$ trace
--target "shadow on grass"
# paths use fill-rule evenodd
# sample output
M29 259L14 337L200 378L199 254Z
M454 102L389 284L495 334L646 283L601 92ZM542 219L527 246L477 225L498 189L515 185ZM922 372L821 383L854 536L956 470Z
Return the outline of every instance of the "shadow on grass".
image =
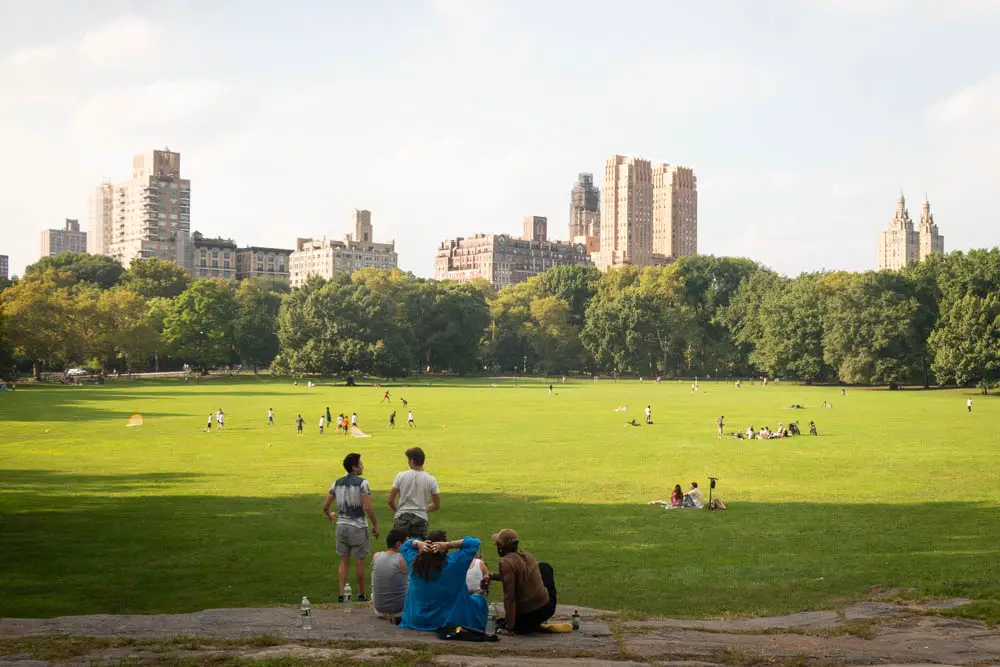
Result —
M470 533L488 541L482 549L492 569L497 561L487 537L502 527L514 527L521 535L522 547L555 565L561 602L674 616L708 616L726 613L782 613L826 606L860 595L871 585L912 589L914 595L957 595L1000 600L1000 547L996 539L996 508L981 504L940 502L915 505L780 504L740 503L721 513L704 510L666 511L641 504L574 504L496 494L445 494L441 513L433 516L432 527L446 529L453 539ZM267 498L184 494L184 485L198 481L198 475L153 474L100 476L5 469L0 494L0 616L47 617L67 614L180 612L211 608L295 604L304 594L320 605L335 600L336 572L332 528L320 512L323 494ZM392 523L383 495L376 491L374 500L383 530Z

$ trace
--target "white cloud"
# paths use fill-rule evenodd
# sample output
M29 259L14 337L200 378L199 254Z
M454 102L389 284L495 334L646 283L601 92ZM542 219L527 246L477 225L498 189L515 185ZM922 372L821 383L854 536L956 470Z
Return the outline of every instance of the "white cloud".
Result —
M731 51L702 51L684 52L672 51L664 53L648 53L630 57L629 75L622 77L617 67L608 73L612 86L618 89L619 99L630 99L633 106L657 107L656 112L674 114L717 110L722 111L727 103L746 104L768 98L778 91L785 77L782 70L750 59ZM664 90L683 91L676 104L665 104Z
M499 12L499 3L494 3L483 0L430 0L430 5L433 12L447 22L464 31L471 32L477 32L487 27L497 19Z
M1000 3L995 0L813 0L818 7L837 13L877 17L903 14L920 16L926 19L940 21L959 21L971 19L1000 19Z
M87 99L77 114L76 121L82 131L91 131L104 127L114 130L120 129L125 124L163 126L181 122L215 107L234 91L232 86L213 79L195 79L163 81L132 88L104 91Z
M943 130L967 130L1000 125L1000 72L984 81L956 92L948 97L933 104L924 115L931 126Z
M84 34L75 47L83 66L95 68L125 68L137 64L136 61L155 47L159 34L149 22L143 18L135 16L126 16L101 26Z

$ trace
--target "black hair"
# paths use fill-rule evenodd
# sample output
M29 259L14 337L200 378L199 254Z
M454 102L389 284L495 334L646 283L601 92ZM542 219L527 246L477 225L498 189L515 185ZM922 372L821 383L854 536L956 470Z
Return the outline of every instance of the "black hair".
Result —
M405 453L408 459L412 461L415 465L420 466L424 465L425 459L425 455L423 451L420 447L413 447L405 451Z
M345 469L349 474L353 474L355 468L360 462L361 454L357 453L350 453L344 458L343 464Z
M400 543L407 541L408 537L407 532L401 529L394 528L386 535L386 544L389 549L393 549Z
M417 555L413 562L412 567L413 574L418 576L427 581L434 579L443 567L446 557L446 553L442 552L424 552ZM447 537L445 531L440 530L436 530L429 533L426 541L431 542L447 542Z

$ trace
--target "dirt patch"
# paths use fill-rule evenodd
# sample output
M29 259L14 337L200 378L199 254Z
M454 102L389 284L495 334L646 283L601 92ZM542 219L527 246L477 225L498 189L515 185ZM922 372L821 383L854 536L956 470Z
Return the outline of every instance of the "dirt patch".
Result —
M696 620L667 618L634 620L598 610L560 606L556 617L566 620L575 608L581 612L581 630L570 634L506 637L496 644L471 644L439 641L431 634L401 630L359 608L349 613L339 609L316 609L312 631L301 630L296 608L208 610L191 614L136 616L97 615L48 619L0 619L0 665L180 662L274 661L347 664L520 665L591 667L605 664L628 665L667 664L686 665L918 664L983 665L1000 663L1000 634L977 621L936 616L934 609L951 609L964 603L963 599L911 605L877 601L853 603L835 611L807 612L777 617Z

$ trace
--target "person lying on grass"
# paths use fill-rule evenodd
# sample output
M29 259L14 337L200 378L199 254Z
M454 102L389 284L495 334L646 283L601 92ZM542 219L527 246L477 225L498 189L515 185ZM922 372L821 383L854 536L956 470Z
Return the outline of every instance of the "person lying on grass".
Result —
M481 631L485 629L488 612L488 606L485 596L471 594L467 589L466 578L469 567L480 548L480 540L469 536L462 540L448 541L444 531L436 530L430 532L426 541L411 539L402 544L401 553L409 570L410 578L400 627L421 631L435 631L441 628L454 625Z

